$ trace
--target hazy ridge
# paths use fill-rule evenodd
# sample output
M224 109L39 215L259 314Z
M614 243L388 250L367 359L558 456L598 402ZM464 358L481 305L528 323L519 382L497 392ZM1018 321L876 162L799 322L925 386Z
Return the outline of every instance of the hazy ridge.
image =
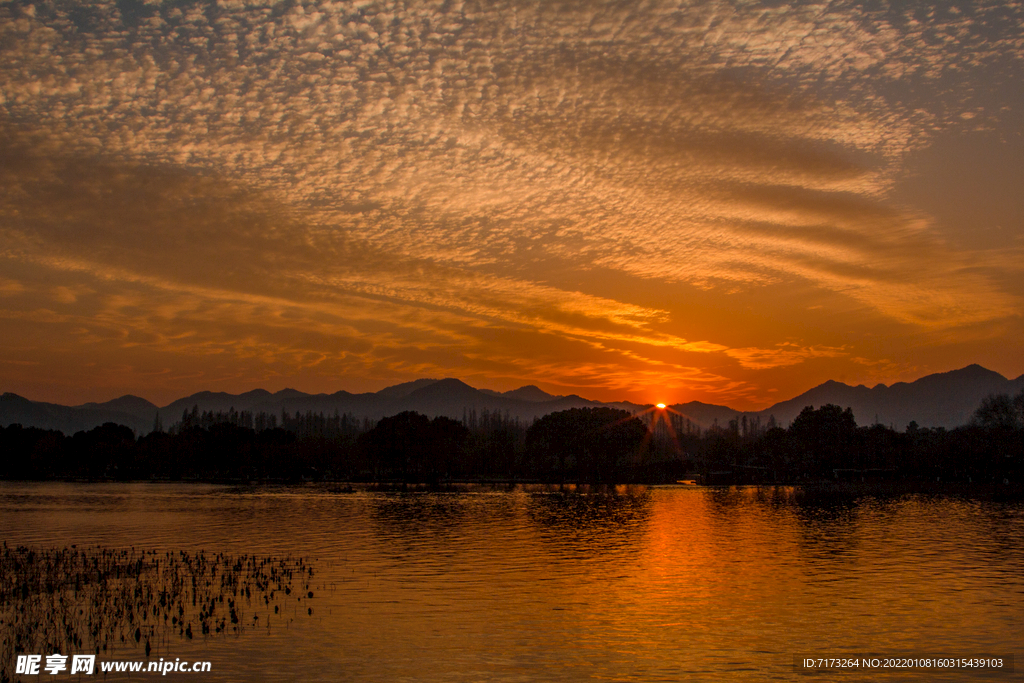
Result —
M35 401L7 392L0 397L0 426L15 424L61 430L67 435L108 422L127 425L142 435L151 431L158 413L165 428L181 419L182 413L196 406L199 411L303 412L346 413L375 420L407 410L461 419L468 411L498 411L527 422L552 412L578 407L608 406L636 412L646 407L628 402L594 402L576 395L554 396L530 385L502 393L474 388L455 378L421 379L388 387L374 393L353 394L345 391L328 394L309 394L288 388L274 393L261 389L238 394L202 391L161 407L130 394L107 402L69 406ZM787 426L806 405L817 407L829 403L851 408L860 426L877 422L902 431L911 420L920 426L954 428L967 422L984 397L994 393L1014 394L1024 388L1024 375L1012 380L975 364L958 370L928 375L915 381L869 387L829 381L793 398L776 404L764 410L746 412L696 401L671 406L701 428L742 417L759 417L764 424L772 415L781 426Z

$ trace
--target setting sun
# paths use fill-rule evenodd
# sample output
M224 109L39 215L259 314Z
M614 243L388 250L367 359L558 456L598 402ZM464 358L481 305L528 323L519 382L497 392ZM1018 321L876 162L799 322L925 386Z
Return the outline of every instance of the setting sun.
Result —
M656 406L658 409L663 410L666 408L666 404L664 403L660 403L656 404Z

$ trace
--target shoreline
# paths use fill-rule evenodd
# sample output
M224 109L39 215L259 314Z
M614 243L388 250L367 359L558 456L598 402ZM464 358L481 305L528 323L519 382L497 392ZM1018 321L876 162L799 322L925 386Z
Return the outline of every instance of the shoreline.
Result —
M536 480L497 479L456 479L437 482L422 482L389 480L367 481L335 480L304 481L272 480L251 481L216 479L142 479L128 480L106 479L2 479L0 484L69 484L102 485L111 484L197 485L256 490L288 488L323 489L325 493L340 495L362 492L403 493L467 493L480 490L500 491L557 492L588 494L617 494L644 489L666 489L724 491L753 491L788 490L802 495L848 497L883 495L932 495L977 498L1024 498L1024 483L916 481L872 481L860 482L827 480L746 484L718 484L625 482L621 483L551 482Z

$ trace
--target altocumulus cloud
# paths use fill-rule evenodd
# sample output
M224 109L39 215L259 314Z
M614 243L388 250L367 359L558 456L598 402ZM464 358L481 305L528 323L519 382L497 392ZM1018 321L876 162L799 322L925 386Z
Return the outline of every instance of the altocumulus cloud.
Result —
M714 300L766 287L806 286L894 325L932 331L983 325L1018 315L1020 296L999 283L1018 274L1013 259L953 249L934 231L927 212L890 200L908 157L944 132L997 129L1012 112L992 106L989 89L1012 83L1021 66L1023 9L1017 2L932 6L928 3L622 2L416 2L172 2L0 2L0 143L4 160L0 193L0 308L21 333L6 351L17 356L46 329L63 330L61 354L93 345L145 351L164 361L135 361L184 378L173 358L218 358L205 377L225 381L256 373L262 379L309 371L323 378L456 374L630 390L640 386L695 387L722 398L758 398L748 372L854 354L835 340L793 341L771 333L749 341L721 329L689 332L670 302L653 303L640 293L647 282ZM593 285L603 272L633 284L614 293Z

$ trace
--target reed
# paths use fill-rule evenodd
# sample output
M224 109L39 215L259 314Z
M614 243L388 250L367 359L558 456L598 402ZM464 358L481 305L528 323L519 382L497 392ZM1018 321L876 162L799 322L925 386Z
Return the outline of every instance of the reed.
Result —
M312 616L314 567L307 559L197 552L160 552L149 550L102 548L46 548L10 547L4 542L0 555L0 682L13 681L17 654L106 654L143 648L147 657L165 652L171 640L215 637L222 634L240 635L248 629L270 629L271 619L286 620L302 612Z

